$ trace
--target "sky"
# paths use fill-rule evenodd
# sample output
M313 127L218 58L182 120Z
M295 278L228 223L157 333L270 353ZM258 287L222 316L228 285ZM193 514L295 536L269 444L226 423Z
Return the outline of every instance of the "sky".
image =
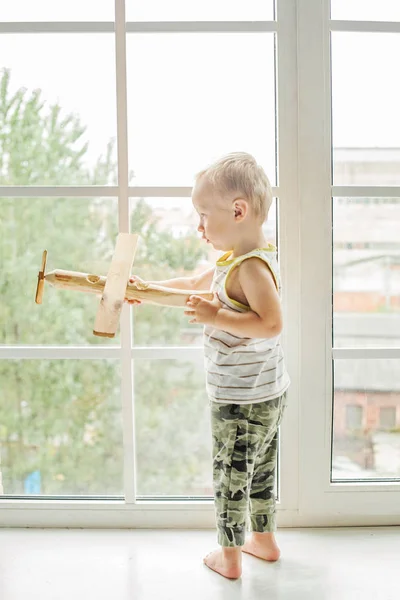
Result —
M166 185L191 186L194 173L216 157L233 150L245 150L253 153L265 168L273 184L275 168L274 42L272 33L240 34L154 34L128 35L127 46L129 162L137 185ZM78 113L88 128L89 160L93 160L104 151L108 139L116 135L114 40L112 34L0 34L0 65L11 69L13 89L23 86L30 90L41 87L43 99L49 102L59 101L65 111ZM400 34L345 33L333 32L332 39L333 142L335 146L400 147L400 120L398 114L400 91L396 76L400 51ZM264 0L204 0L197 4L181 0L127 0L127 19L147 20L200 19L268 19L272 17L272 3ZM0 20L113 20L113 0L55 2L51 0L14 0L0 4ZM393 0L332 0L332 17L337 18L400 20L400 1Z
M331 15L332 19L345 20L358 20L381 21L400 21L400 4L398 0L331 0Z

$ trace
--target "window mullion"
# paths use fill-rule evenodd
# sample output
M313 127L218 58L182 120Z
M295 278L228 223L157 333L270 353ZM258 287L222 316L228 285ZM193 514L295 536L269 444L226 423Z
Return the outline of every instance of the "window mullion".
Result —
M332 266L331 179L330 83L330 63L329 0L310 0L306 2L297 2L298 43L299 145L299 187L301 242L300 251L302 269L301 280L301 312L300 353L301 366L300 405L301 440L299 457L300 471L300 511L307 513L322 509L320 501L325 482L329 480L332 376L331 367L331 280Z
M360 32L383 33L400 33L400 22L392 21L366 21L344 20L331 20L330 27L332 31Z
M74 360L79 359L98 360L105 359L118 359L120 356L120 347L116 345L114 346L100 346L96 345L90 346L28 346L21 345L17 346L0 345L0 360L7 360L40 359L47 360L57 359L59 360L70 359Z
M352 360L357 359L400 359L400 347L394 348L378 348L334 348L332 351L332 356L333 360L339 360L348 359Z
M252 33L277 31L278 27L276 21L228 21L137 21L124 23L124 31L131 33L223 33L247 32ZM118 26L112 22L73 21L49 22L0 22L0 33L10 34L23 33L113 33Z
M0 186L0 198L4 197L8 198L17 197L25 198L30 197L44 198L77 197L81 198L96 197L116 197L118 194L118 188L114 186L31 186Z
M299 360L300 282L299 222L300 216L298 197L298 142L297 138L298 122L297 97L297 63L296 59L297 41L296 0L277 0L277 16L279 27L277 38L276 68L277 72L277 114L279 206L279 257L282 276L283 298L283 308L285 320L283 339L288 369L291 377L291 386L289 392L289 407L281 428L282 440L280 451L280 469L282 473L280 480L280 499L284 510L298 508L298 432L299 380Z
M129 181L128 154L127 103L126 43L125 20L125 0L115 0L115 35L116 69L117 115L118 184L118 201L119 231L128 233L130 229L129 216L129 195L128 191ZM124 490L126 503L135 503L135 449L134 426L133 377L133 368L131 356L132 341L131 337L132 327L132 318L130 308L126 303L122 309L120 322L121 334L121 384L124 452Z
M356 197L369 198L373 197L388 198L393 198L400 197L400 186L361 186L352 185L348 186L332 186L332 196L336 198L341 197Z
M137 346L132 349L132 358L135 359L160 360L180 360L184 361L191 360L197 360L203 358L203 349L201 346L183 347L167 347L169 346L161 347L139 347Z
M3 197L9 198L14 197L28 198L26 197L45 198L76 197L80 198L95 197L118 197L118 187L114 186L13 186L9 186L0 186L0 198ZM192 188L188 186L128 186L128 194L130 198L140 197L159 198L189 198L192 192ZM274 197L278 197L280 193L279 187L273 187L272 192Z

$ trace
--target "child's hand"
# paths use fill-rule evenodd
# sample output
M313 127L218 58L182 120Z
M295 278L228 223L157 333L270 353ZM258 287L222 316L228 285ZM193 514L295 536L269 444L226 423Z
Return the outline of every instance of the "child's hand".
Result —
M222 305L218 298L217 294L214 294L213 300L209 301L195 295L190 296L187 305L192 310L186 310L184 314L193 317L188 323L198 323L208 325L213 325L219 311L222 307Z
M133 299L129 299L126 297L125 297L124 301L132 305L137 305L141 304L141 301L139 300ZM137 276L134 276L129 279L129 283L134 283L138 282L140 283L144 283L144 280Z

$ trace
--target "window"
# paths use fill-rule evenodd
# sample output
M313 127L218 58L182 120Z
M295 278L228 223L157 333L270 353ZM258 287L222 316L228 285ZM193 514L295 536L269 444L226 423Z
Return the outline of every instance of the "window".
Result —
M385 194L385 186L398 185L398 149L400 138L398 129L392 125L398 91L393 86L392 76L393 58L398 51L400 37L385 32L337 31L331 33L332 70L331 79L332 103L332 148L334 189L346 189L346 198L332 197L333 294L334 398L333 405L332 480L397 479L400 474L397 433L382 433L391 417L385 407L390 400L396 408L399 392L396 378L400 328L400 245L399 241L400 197ZM372 11L390 21L395 15L394 4L384 3L372 10L372 3L349 2L344 9L344 3L332 2L332 9L343 14L340 18L372 18ZM345 406L347 429L343 429L341 414ZM387 360L383 355L394 349L393 360ZM362 423L357 423L361 410L363 414ZM353 405L356 399L360 402L359 409ZM380 186L380 196L374 193ZM365 191L356 191L358 186Z
M399 390L400 329L399 148L397 69L400 33L398 1L312 0L170 2L121 0L77 3L17 0L0 7L0 449L1 515L6 524L57 524L203 526L215 525L209 464L211 449L202 365L201 327L190 327L180 310L147 306L122 308L120 332L111 340L91 336L98 299L46 286L42 306L33 303L42 251L49 250L47 270L64 269L106 275L117 231L141 231L133 272L147 279L198 272L217 258L198 240L190 196L194 173L217 156L232 149L253 152L265 168L273 184L274 202L264 234L278 246L283 285L284 349L292 382L281 433L278 525L341 525L396 522L400 497ZM14 510L20 501L26 510Z
M0 438L2 458L1 465L4 493L13 496L119 496L123 496L123 463L122 418L120 407L120 377L118 361L90 360L4 360L0 361L0 374L2 385L0 412Z
M301 243L303 318L300 334L302 370L301 398L308 397L301 410L304 423L300 463L313 463L313 473L304 470L301 483L304 511L310 511L314 523L331 522L323 515L343 515L342 523L361 523L366 516L371 516L371 505L384 520L396 514L399 492L400 465L396 430L381 431L380 408L397 404L398 389L396 377L400 355L399 338L396 334L398 308L397 269L398 235L394 233L399 199L397 159L400 140L396 117L396 91L393 86L393 60L397 53L400 29L392 3L311 0L299 14L298 45L300 110L299 115L299 178L302 228Z
M399 433L396 429L396 410L400 403L400 387L397 382L398 360L339 360L335 361L334 379L335 383L334 406L333 439L332 479L382 479L398 477L400 470L400 460L399 456L400 438Z
M132 185L192 185L194 174L199 171L199 167L228 152L245 149L258 157L274 185L276 168L275 101L275 42L273 33L199 33L195 35L186 33L150 34L134 34L127 35L128 84L128 125L130 166L134 175ZM235 94L231 93L231 83L238 80L242 83L235 87ZM137 57L147 57L143 61Z
M245 4L240 0L204 0L200 2L193 2L189 3L184 0L170 0L167 5L163 0L127 0L126 4L127 20L132 21L226 21L247 21L270 20L274 18L274 0L248 0Z
M397 346L400 335L400 245L398 233L400 229L400 199L387 203L360 204L357 198L347 198L345 203L339 198L333 198L333 299L334 321L334 343L336 347L358 347Z
M135 375L136 447L137 461L137 495L141 497L212 496L212 474L210 470L211 434L209 423L208 404L204 387L203 359L200 354L198 360L194 362L167 360L135 360Z
M43 249L48 251L46 271L67 270L106 276L118 230L141 233L133 273L150 280L197 273L214 263L219 254L205 247L196 232L197 220L190 197L194 173L223 153L243 149L256 155L276 187L278 167L276 26L273 1L187 3L173 0L166 11L163 2L134 2L118 0L114 15L114 2L56 4L39 0L33 12L29 2L18 0L15 6L0 8L1 101L0 228L1 283L0 318L0 434L3 492L6 499L120 501L129 503L179 498L208 500L212 493L210 462L211 438L207 423L208 402L205 396L202 350L202 328L190 326L182 310L143 305L138 309L123 308L119 333L111 340L91 335L99 298L51 287L47 282L41 307L33 304ZM278 201L275 197L265 229L266 238L278 246ZM121 26L124 9L128 22Z
M28 0L15 0L11 3L4 3L0 9L0 21L16 22L21 21L31 22L38 21L112 21L114 18L114 8L112 0L98 0L95 2L82 2L79 0L70 0L66 3L54 3L53 0L37 0L33 3Z
M391 407L381 407L380 409L379 420L380 428L385 430L388 429L394 429L396 426L396 407L395 406Z
M112 198L79 198L37 197L23 198L2 197L0 201L1 218L0 223L0 249L2 261L2 281L0 285L2 290L0 305L3 317L0 332L0 343L13 346L36 345L115 345L120 341L118 336L114 339L101 339L93 336L90 324L94 322L98 301L96 296L61 290L46 283L42 306L33 304L43 250L48 249L46 273L56 270L68 270L106 275L117 231L117 201Z
M400 8L397 0L381 0L379 3L374 0L332 0L331 5L331 13L333 19L366 20L364 21L400 21Z
M362 428L363 416L363 410L362 406L356 405L346 405L346 430L356 430Z
M10 108L4 114L4 128L8 137L0 142L3 160L0 175L0 184L17 186L64 185L72 186L87 185L111 185L116 183L116 143L115 57L113 35L105 33L80 34L68 32L61 33L11 33L0 36L0 73L2 85L2 100L4 107L10 103ZM27 129L34 119L35 129Z
M333 31L332 36L332 131L333 153L333 185L396 185L400 184L398 165L400 156L399 132L397 126L391 126L397 122L396 114L400 98L400 92L392 76L400 49L400 36L395 34Z

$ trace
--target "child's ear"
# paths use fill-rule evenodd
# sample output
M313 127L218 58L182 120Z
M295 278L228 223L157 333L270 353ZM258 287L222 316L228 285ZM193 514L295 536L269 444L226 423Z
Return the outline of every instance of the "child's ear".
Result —
M236 220L239 221L243 219L247 214L248 210L248 205L246 201L242 199L236 199L234 203L234 215Z

